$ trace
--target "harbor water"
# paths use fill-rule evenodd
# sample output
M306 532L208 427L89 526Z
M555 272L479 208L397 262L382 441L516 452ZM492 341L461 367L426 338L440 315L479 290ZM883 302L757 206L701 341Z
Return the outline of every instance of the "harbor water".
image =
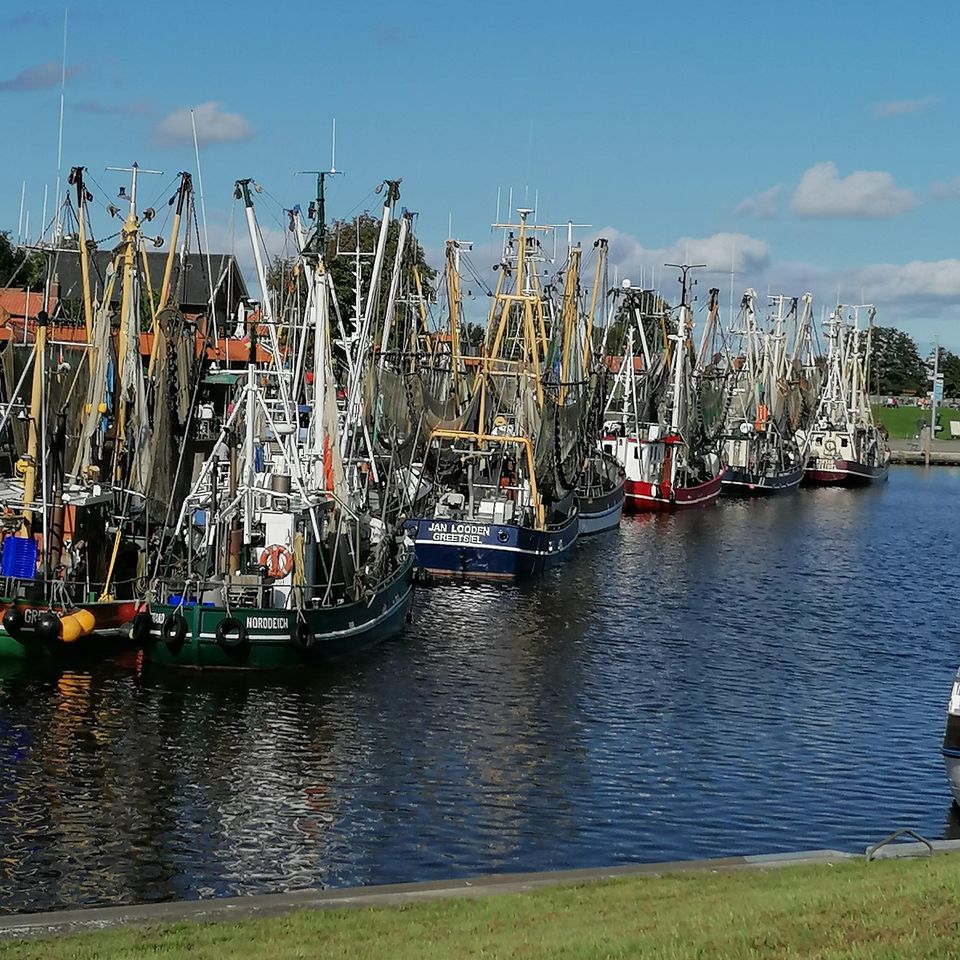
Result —
M766 502L722 501L707 511L625 519L619 531L580 543L564 563L540 581L519 586L433 586L418 590L414 619L401 637L359 659L307 675L142 670L134 654L99 663L0 666L0 910L10 912L466 876L491 871L536 870L826 847L856 850L903 826L935 838L957 831L939 751L946 700L958 660L955 509L960 495L960 470L899 467L875 490L813 489Z

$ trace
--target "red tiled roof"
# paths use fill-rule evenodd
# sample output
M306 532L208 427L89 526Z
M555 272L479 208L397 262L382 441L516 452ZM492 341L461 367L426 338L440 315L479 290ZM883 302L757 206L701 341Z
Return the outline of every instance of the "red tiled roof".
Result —
M0 322L8 322L9 318L23 318L34 319L43 308L44 302L43 292L28 292L21 288L11 287L0 287ZM47 306L48 313L52 313L56 298L52 296Z

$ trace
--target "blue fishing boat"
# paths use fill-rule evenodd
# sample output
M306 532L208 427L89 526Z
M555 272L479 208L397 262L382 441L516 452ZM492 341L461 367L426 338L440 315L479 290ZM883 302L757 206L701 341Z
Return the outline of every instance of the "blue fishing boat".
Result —
M507 232L482 355L476 359L473 385L457 416L433 421L428 428L424 468L431 492L406 527L415 544L417 568L432 575L509 579L537 574L564 555L576 541L579 531L577 486L585 463L587 440L583 431L587 384L575 374L573 342L580 346L571 318L577 316L574 298L580 250L576 251L568 270L569 305L560 321L548 325L546 297L540 287L536 265L543 260L537 233L543 229L528 223L529 210L520 210L519 223L504 225ZM450 363L451 393L462 361L455 348ZM457 297L451 284L451 327L456 328ZM437 411L442 404L434 396L424 406Z

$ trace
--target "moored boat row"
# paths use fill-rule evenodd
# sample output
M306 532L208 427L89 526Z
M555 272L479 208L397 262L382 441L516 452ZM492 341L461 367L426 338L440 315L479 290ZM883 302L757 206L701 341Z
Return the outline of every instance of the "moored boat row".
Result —
M248 232L255 284L223 305L217 278L207 274L208 297L190 308L187 288L196 223L191 179L184 173L170 204L175 212L158 292L155 296L143 230L155 213L137 210L138 167L133 165L121 240L97 282L90 271L88 190L80 167L71 176L77 244L50 257L50 285L76 259L81 294L24 323L0 354L6 386L0 425L11 451L0 490L4 536L0 550L0 655L56 654L132 642L162 666L267 668L315 663L363 650L400 631L415 602L413 582L430 578L510 580L538 575L574 551L579 538L615 530L624 512L659 512L708 507L721 495L760 496L791 492L802 482L855 484L885 477L889 455L866 402L873 308L837 308L827 324L828 353L816 351L810 298L775 297L761 319L751 290L725 329L713 288L698 338L693 273L697 265L678 265L679 298L673 306L657 291L608 282L608 243L601 237L585 252L567 227L566 249L558 254L555 232L523 208L506 224L484 328L465 319L462 275L479 276L466 243L450 239L438 289L415 236L416 216L398 208L400 180L383 181L380 213L327 224L324 173L306 219L298 207L287 211L292 255L270 267L255 209L256 183L241 178L234 189ZM69 302L80 302L81 315L69 317Z

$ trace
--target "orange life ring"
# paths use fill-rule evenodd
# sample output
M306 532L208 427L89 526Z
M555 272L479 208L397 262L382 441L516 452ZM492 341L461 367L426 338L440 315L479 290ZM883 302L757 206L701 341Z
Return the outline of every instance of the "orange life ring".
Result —
M260 555L260 565L266 569L267 576L272 579L280 579L289 575L293 568L294 562L293 555L289 549L280 544L275 544L265 548Z

